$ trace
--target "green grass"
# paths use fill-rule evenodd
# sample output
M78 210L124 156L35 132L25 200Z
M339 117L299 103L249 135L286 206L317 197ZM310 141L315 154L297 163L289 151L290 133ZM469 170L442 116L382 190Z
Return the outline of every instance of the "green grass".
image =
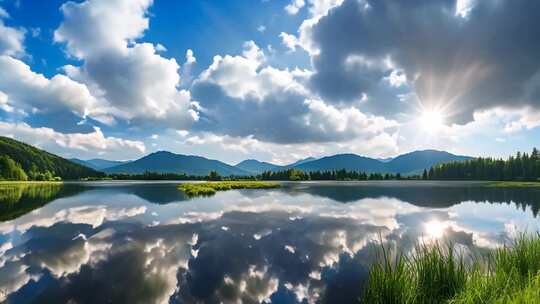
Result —
M60 181L4 181L0 180L0 186L20 185L38 185L57 184L61 184L64 182Z
M401 254L391 255L384 246L379 260L371 268L368 281L364 289L363 303L438 303L461 304L484 303L540 303L540 236L528 237L521 235L511 245L496 250L484 255L469 257L455 254L453 246L440 244L426 245L418 245L412 254L407 256Z
M214 182L192 183L185 183L178 185L178 189L182 191L189 196L207 196L215 194L218 191L223 191L235 189L263 189L276 188L280 187L280 184L276 182L250 181L224 181L222 182Z
M536 182L516 181L498 181L496 182L491 182L486 184L487 187L511 188L513 187L518 188L534 188L539 187L540 189L540 182Z

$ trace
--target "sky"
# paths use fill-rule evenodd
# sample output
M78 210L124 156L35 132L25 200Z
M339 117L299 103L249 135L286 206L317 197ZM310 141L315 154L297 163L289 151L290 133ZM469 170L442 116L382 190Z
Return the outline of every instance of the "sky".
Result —
M318 157L341 153L351 153L378 158L390 157L416 150L437 149L463 155L505 157L518 151L530 151L540 140L540 1L522 0L244 0L217 1L209 0L96 0L72 1L0 0L0 134L18 139L68 158L135 159L159 150L218 159L233 164L251 158L282 164L312 156Z

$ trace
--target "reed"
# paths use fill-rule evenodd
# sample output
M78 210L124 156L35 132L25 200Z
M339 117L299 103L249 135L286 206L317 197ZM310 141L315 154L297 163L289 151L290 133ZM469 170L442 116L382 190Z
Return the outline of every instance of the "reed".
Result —
M390 254L387 248L382 246L380 258L371 268L368 281L365 287L362 299L364 303L402 303L406 304L429 303L469 304L476 303L540 303L540 235L530 236L520 235L511 244L495 250L487 254L470 257L467 263L463 254L457 254L454 245L437 243L427 245L423 244L417 245L412 253L408 255L400 254Z

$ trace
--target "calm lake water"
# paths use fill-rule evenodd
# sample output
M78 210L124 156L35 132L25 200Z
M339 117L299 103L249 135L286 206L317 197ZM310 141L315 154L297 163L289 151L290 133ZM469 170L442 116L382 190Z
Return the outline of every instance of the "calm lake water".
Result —
M482 183L444 182L331 182L285 183L281 189L263 190L236 190L218 193L210 197L189 199L176 189L177 182L121 182L77 183L61 185L12 187L0 190L0 302L17 303L299 303L354 303L359 296L380 242L391 244L407 252L419 241L449 240L468 250L481 250L500 246L521 231L538 231L540 226L537 215L540 205L540 191L536 189L507 189L483 187Z

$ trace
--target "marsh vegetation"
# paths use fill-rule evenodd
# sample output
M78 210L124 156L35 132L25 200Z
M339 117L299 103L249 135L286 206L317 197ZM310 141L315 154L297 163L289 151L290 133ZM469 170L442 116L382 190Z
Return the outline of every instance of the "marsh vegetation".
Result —
M184 183L179 185L178 189L185 193L188 196L205 196L214 195L218 191L223 191L237 189L265 189L276 188L280 187L280 184L276 182L254 181L223 181L221 182L215 182L193 183Z
M379 259L371 269L367 285L364 290L363 301L367 303L443 303L462 304L485 303L540 303L540 236L529 237L521 234L515 241L508 245L486 253L480 253L476 255L461 253L455 245L438 243L417 245L410 255L394 254L386 247L382 247Z

